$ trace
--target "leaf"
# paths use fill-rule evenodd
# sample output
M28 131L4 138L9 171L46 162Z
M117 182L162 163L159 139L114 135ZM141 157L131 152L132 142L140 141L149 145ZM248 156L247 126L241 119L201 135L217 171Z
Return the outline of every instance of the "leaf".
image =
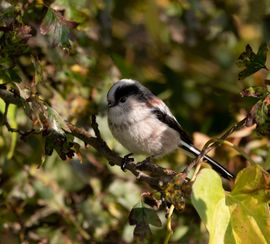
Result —
M115 179L111 184L108 190L108 191L113 197L117 199L117 201L115 201L123 207L128 209L131 207L130 206L134 205L134 202L137 202L140 197L140 191L137 185L135 185L130 182L126 182L122 180L118 179Z
M259 49L256 55L249 44L247 45L245 50L239 57L237 61L237 65L240 67L244 67L244 68L240 73L239 71L238 80L243 79L256 72L261 69L267 69L267 67L265 66L267 55L268 48L266 43L262 43L259 48Z
M256 123L256 130L259 134L263 135L270 136L270 115L269 117L270 109L270 94L268 95L262 99L261 99L254 105L250 111L248 118L248 119L254 123Z
M150 225L144 224L137 224L135 227L134 232L134 236L140 238L138 239L143 239L150 235L151 234L151 230L149 226Z
M16 114L17 106L10 103L7 116L10 126L15 129L17 128ZM11 159L13 157L17 141L18 135L17 133L12 133L11 136L11 142L9 150L7 157L9 159Z
M60 46L64 48L70 48L70 33L71 29L76 27L77 23L75 22L66 20L60 13L50 8L48 8L48 10L40 26L40 33L43 35L48 35L50 43L53 46Z
M74 148L73 138L69 137L64 133L58 133L60 132L52 129L51 129L49 130L48 130L46 135L44 135L45 137L45 155L51 155L54 149L56 151L62 160L66 160L68 158L72 158L76 152Z
M45 35L49 33L54 27L54 22L56 22L56 17L53 11L51 10L53 9L48 8L48 10L41 24L40 29L40 33L43 35Z
M11 127L15 129L17 128L16 114L17 106L13 104L10 104L8 108L7 119ZM18 137L18 134L16 133L10 133L9 135L10 137L11 138L6 141L10 141L9 144L9 150L7 156L8 159L10 159L13 157L17 141ZM6 106L4 101L0 100L0 114L3 115L5 109L5 105ZM3 124L4 118L5 117L2 117L0 122L2 122Z
M206 226L209 233L209 243L268 243L270 242L270 216L268 206L270 199L270 175L259 166L250 166L239 173L236 179L234 187L231 193L225 192L222 186L221 178L212 169L203 169L199 174L193 186L192 199L193 204Z
M34 81L35 85L37 85L39 83L44 81L43 76L43 71L41 66L41 62L40 64L39 60L35 59L32 55L31 59L34 66L35 73L33 81Z
M57 131L52 130L46 135L45 140L45 155L52 155L53 151L54 148L58 146L57 145L59 142L59 146L64 143L65 139L65 138L62 133L57 133Z
M265 96L267 92L268 92L266 87L258 86L252 86L254 87L250 87L243 89L245 90L242 90L240 94L242 95L240 96L247 97L252 97L261 98Z
M48 117L49 123L50 124L49 127L63 134L64 132L64 130L70 132L70 131L64 120L62 118L57 112L57 111L52 108L53 107L47 106Z
M0 70L0 80L2 80L6 83L13 83L11 82L20 83L21 81L21 79L17 72L16 68L9 68L11 69Z
M78 144L73 142L73 136L66 134L66 131L69 131L69 129L64 121L61 117L54 109L49 106L47 106L47 117L46 126L47 126L43 133L45 137L45 154L47 155L51 155L54 148L62 160L66 160L67 158L71 158L73 157L75 153L79 154L79 146Z
M139 202L141 203L136 204L134 208L131 211L129 217L129 221L131 225L135 225L139 223L146 222L144 223L150 224L157 227L161 227L162 225L160 220L155 210L152 210L154 209L144 207L142 202Z
M229 212L225 206L225 193L222 187L222 182L220 177L210 169L203 169L199 174L193 186L192 198L192 202L199 214L202 220L205 224L210 234L210 241L211 239L211 234L215 236L217 234L221 236L225 235L226 228L224 228L227 224L229 216ZM223 216L220 216L223 221L217 221L216 216L216 209L220 209Z
M134 206L129 215L129 221L130 225L136 225L134 231L134 236L137 236L141 238L146 236L150 234L151 232L149 225L152 225L157 227L161 227L162 225L161 221L158 216L156 212L153 209L144 207L142 202L139 203Z

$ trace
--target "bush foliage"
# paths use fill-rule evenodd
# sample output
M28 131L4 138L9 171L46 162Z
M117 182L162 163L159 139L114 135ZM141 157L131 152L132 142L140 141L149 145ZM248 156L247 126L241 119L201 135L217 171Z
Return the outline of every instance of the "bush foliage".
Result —
M269 172L270 167L269 134L269 98L268 43L270 36L270 6L267 0L263 0L258 4L253 1L208 0L204 1L171 0L145 1L36 0L11 1L3 0L0 4L0 225L1 243L131 243L135 241L148 243L206 243L269 243L270 230L269 213ZM119 167L108 164L108 159L116 160L118 156L109 147L123 156L128 153L113 138L108 129L106 121L106 94L111 85L120 78L132 78L140 81L166 102L187 132L192 135L196 146L202 148L210 138L220 138L207 143L215 148L211 154L237 175L235 182L221 181L220 177L210 169L204 169L195 177L195 181L180 182L179 174L161 188L161 192L127 172L123 172ZM191 161L179 150L159 160L157 164L181 173ZM85 140L85 130L94 138ZM84 129L83 133L74 129L71 125ZM136 160L143 159L135 155Z

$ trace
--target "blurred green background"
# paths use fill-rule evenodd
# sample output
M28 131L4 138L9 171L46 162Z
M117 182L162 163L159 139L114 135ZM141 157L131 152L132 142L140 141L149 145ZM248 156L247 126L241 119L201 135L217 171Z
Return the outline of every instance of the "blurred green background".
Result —
M268 41L270 37L270 2L266 0L257 1L249 0L179 0L113 1L67 0L45 1L40 0L6 1L1 0L0 5L0 43L1 83L6 83L4 69L13 69L19 78L18 85L21 91L37 93L65 119L81 127L90 129L90 115L97 112L99 125L103 137L108 144L123 156L126 152L112 137L107 127L106 118L106 94L111 85L120 78L130 78L138 80L166 102L176 117L190 135L194 135L195 144L202 146L208 137L216 136L244 116L255 100L240 97L240 90L252 85L263 85L267 75L267 71L260 71L245 80L238 80L239 69L235 61L249 43L256 51L262 41ZM62 161L56 153L48 157L44 157L44 138L40 135L30 135L24 138L7 131L6 126L1 126L0 134L0 243L133 243L133 227L128 225L128 215L133 206L141 200L141 193L150 190L147 186L137 182L134 176L127 172L123 172L117 167L111 167L99 153L81 143L81 160L75 157L71 160ZM189 203L183 213L174 213L173 220L174 234L170 243L207 243L207 233L193 207ZM9 110L8 118L11 125L26 131L34 126L22 109L12 106ZM269 158L267 143L248 131L247 136L260 143L253 147L249 144L250 138L233 141L251 150L259 148L255 157L258 161ZM60 27L55 24L56 28L46 32L46 23L44 19L49 7L65 16L58 22L66 28L62 35L57 32ZM244 163L228 149L219 149L215 156L234 171ZM159 162L164 166L180 170L190 161L180 152L176 152ZM145 243L162 243L165 235L165 227L152 229L153 234ZM164 223L166 214L161 210L160 216ZM0 106L3 115L4 103L1 99ZM43 32L40 26L43 22Z

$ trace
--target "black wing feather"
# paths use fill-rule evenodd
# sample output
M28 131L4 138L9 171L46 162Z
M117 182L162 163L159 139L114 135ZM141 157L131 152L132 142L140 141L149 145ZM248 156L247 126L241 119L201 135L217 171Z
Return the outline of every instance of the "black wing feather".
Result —
M196 148L193 146L192 141L185 131L182 129L181 125L177 122L175 118L163 112L159 109L154 109L153 112L160 121L166 124L170 127L179 132L180 137L183 142L181 143L181 147L190 152L195 156L199 156L201 152ZM215 170L220 173L222 177L229 179L233 179L234 175L232 174L226 169L213 159L207 155L203 156L213 168Z
M159 109L154 109L153 112L160 121L166 124L170 127L178 132L182 140L186 142L187 143L192 144L192 140L191 139L188 135L183 129L179 123L177 122L175 118L167 114Z

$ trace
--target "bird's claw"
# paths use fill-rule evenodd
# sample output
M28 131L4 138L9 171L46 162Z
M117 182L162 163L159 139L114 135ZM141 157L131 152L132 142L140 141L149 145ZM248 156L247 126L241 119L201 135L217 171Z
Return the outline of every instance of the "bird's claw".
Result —
M134 158L130 157L134 154L132 153L130 153L124 156L122 161L121 164L121 168L124 172L128 163L129 165L129 163L134 161Z

